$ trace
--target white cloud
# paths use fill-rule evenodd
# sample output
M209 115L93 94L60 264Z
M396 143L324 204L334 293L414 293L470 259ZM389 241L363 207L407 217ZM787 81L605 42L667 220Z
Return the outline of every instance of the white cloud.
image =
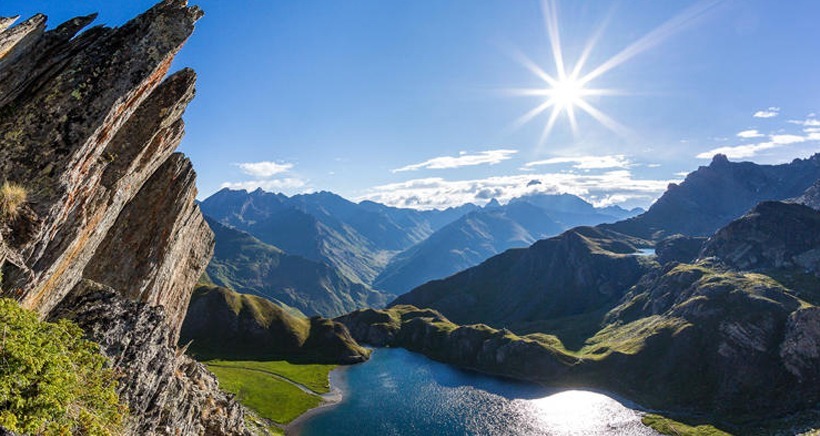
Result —
M236 164L244 173L255 177L266 178L289 171L294 165L290 163L279 163L268 161L262 161L260 162L242 163Z
M494 197L503 204L514 198L533 193L568 193L580 196L597 205L609 205L629 199L639 201L643 204L648 204L666 190L668 184L680 180L663 180L635 179L629 170L616 170L598 174L577 174L563 173L525 174L491 177L483 179L450 181L439 177L417 179L374 187L357 199L377 201L391 206L421 209L445 208L470 203L485 204ZM532 183L536 179L539 183Z
M252 191L260 188L269 192L274 192L289 191L306 187L306 183L304 180L297 178L282 178L284 179L263 180L259 180L239 182L226 182L221 185L221 188L228 188L234 190L243 190Z
M720 147L699 154L695 157L702 159L710 159L716 154L723 154L730 158L745 158L752 157L763 151L780 147L787 145L820 139L811 134L807 136L803 136L787 134L781 135L771 135L768 141L755 144L749 144L734 146Z
M796 135L788 134L783 134L779 135L771 135L770 138L771 142L777 145L786 145L796 143L804 142L808 139L805 137Z
M779 107L769 107L768 109L755 112L753 115L756 118L771 118L775 117L779 115L780 109Z
M789 123L801 125L805 127L820 127L820 120L819 120L815 118L808 118L805 120L789 120Z
M421 169L447 169L486 164L494 165L509 159L518 152L517 150L503 149L485 151L473 154L469 154L465 152L461 152L459 156L445 156L433 158L423 162L406 166L392 170L393 173L409 171L415 171Z
M566 164L571 163L574 169L596 169L619 168L628 168L632 163L623 155L605 155L603 156L588 156L566 157L558 157L526 163L524 167L529 167L547 165Z
M745 130L745 131L738 132L736 136L743 138L756 138L766 136L756 130Z

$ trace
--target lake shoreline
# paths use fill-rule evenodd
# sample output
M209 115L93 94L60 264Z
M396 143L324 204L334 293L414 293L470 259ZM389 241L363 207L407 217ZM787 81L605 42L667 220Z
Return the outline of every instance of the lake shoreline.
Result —
M389 351L378 349L367 365L355 365L332 375L331 387L344 395L344 401L315 408L302 415L285 428L287 435L327 434L331 430L340 435L382 434L386 431L408 428L432 434L477 434L478 429L504 435L542 432L564 434L568 424L562 417L567 398L576 399L574 412L591 414L591 418L598 421L591 429L597 430L618 428L639 435L658 435L657 431L642 424L641 419L649 411L622 397L595 389L569 389L558 387L548 387L535 383L507 378L453 366L405 349ZM378 406L385 410L402 410L403 418L379 414L378 420L367 419ZM469 408L454 406L456 398L468 401ZM358 417L354 428L347 415ZM367 395L357 393L359 388L367 389ZM341 405L337 412L327 409ZM417 411L409 417L407 411Z
M329 375L330 389L329 393L321 395L322 401L317 407L311 408L283 427L285 435L299 435L304 424L314 416L338 405L344 400L347 388L345 374L349 366L340 366L331 371Z

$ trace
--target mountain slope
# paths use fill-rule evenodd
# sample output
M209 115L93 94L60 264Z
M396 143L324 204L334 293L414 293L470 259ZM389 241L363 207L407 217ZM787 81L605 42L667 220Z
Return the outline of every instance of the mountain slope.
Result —
M820 274L820 212L802 205L777 202L764 202L758 205L747 214L723 228L710 238L703 249L702 256L708 257L713 256L740 270L755 271L798 268L805 271Z
M773 277L794 291L800 297L814 304L820 304L820 211L801 205L778 202L763 202L747 214L721 229L706 242L700 255L704 258L714 257L734 269L739 270L761 272Z
M242 293L260 295L310 315L336 316L361 307L382 306L387 302L388 296L359 283L354 283L327 265L298 256L290 255L275 247L264 243L246 233L222 225L207 216L207 221L214 233L216 242L213 258L207 269L208 276L216 284L234 289Z
M374 283L374 287L387 290L395 294L401 294L432 279L442 278L479 263L496 254L511 248L525 247L544 237L559 233L563 228L552 220L544 211L527 203L520 203L503 207L473 212L442 228L427 239L394 257L387 268L379 275Z
M393 254L425 239L442 225L443 220L454 219L471 209L472 205L444 211L421 211L393 208L370 202L355 204L327 191L290 197L257 190L250 193L223 189L201 203L203 212L221 223L247 232L264 242L281 248L290 254L298 255L333 266L350 280L365 284L371 284Z
M390 306L404 304L438 310L458 324L483 323L500 327L508 327L546 319L576 315L598 310L614 303L651 268L652 261L648 257L634 255L638 247L646 242L592 227L579 227L552 238L539 241L526 249L511 249L480 264L443 280L429 282L396 299Z
M571 227L617 221L624 216L632 216L636 213L617 208L597 209L579 197L567 194L553 195L539 194L520 197L503 206L493 203L480 210L468 214L439 230L424 241L395 256L374 282L375 287L397 294L402 294L430 280L444 278L464 269L477 265L492 256L511 248L524 248L540 239L556 235Z
M572 309L566 298L594 302L596 284L580 290L571 283L610 278L624 267L617 253L626 247L617 235L598 229L581 228L535 244L527 250L511 250L447 280L429 283L399 298L398 303L413 301L440 311L397 304L386 310L362 310L339 318L356 339L379 346L401 346L454 365L514 378L567 387L596 388L616 392L646 407L662 409L689 423L694 416L741 435L759 431L759 421L798 413L815 414L820 395L820 308L816 307L817 280L814 274L813 293L801 293L770 276L741 270L749 268L780 272L818 248L818 212L800 205L766 202L716 233L706 244L702 254L707 257L690 264L673 261L661 266L649 260L616 301L599 297L601 313L577 344L564 340L561 329L529 329L533 332L524 336L512 322L522 319L520 313L499 322L498 315L505 313L505 299L527 303L544 317L559 316L564 332L567 324L588 322L587 317L566 317ZM550 280L538 281L538 272L508 288L505 283L526 276L526 271L548 271ZM485 322L498 326L454 324L448 314L463 320L459 324ZM691 240L693 247L703 240Z
M350 336L346 328L330 320L316 317L310 319L292 315L269 300L251 295L243 295L222 287L200 286L195 290L181 331L180 345L191 344L187 349L197 357L208 359L215 358L237 360L268 360L276 358L283 358L293 361L317 363L338 363L347 364L365 361L369 356L369 351L359 346Z
M644 238L658 239L677 233L692 236L708 236L731 221L741 216L761 201L772 200L783 200L801 195L820 178L820 153L806 159L796 159L789 164L775 165L760 165L750 162L729 162L724 155L716 155L709 166L701 167L688 175L680 185L671 184L666 192L642 215L608 226L615 231Z

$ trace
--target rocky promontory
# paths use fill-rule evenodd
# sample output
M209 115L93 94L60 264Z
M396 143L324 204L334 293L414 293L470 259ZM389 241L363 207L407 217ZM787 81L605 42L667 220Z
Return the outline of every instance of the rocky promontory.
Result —
M214 377L175 347L191 293L213 252L213 236L195 203L195 174L189 160L174 152L184 135L182 114L194 95L195 73L187 69L168 75L172 60L193 31L202 11L183 0L164 0L118 29L98 25L83 31L96 17L78 17L48 31L45 16L37 15L12 27L13 19L0 19L0 183L22 191L26 200L0 221L0 265L2 269L2 296L14 298L44 318L70 318L82 326L90 339L98 343L116 371L124 375L117 390L130 409L127 434L244 434L242 408L217 388Z

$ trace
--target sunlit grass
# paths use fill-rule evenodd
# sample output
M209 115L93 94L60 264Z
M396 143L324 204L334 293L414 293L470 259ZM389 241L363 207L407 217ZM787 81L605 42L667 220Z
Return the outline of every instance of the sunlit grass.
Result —
M285 361L236 361L212 360L205 363L209 368L224 367L242 369L249 369L272 373L288 379L300 384L317 393L322 394L330 392L329 373L338 365L326 364L295 364Z
M284 381L269 374L258 370L212 365L208 367L218 378L221 388L236 395L238 401L253 410L262 417L280 424L286 424L292 421L307 411L320 405L322 400L319 396L307 393L291 383Z
M718 429L710 425L704 425L690 426L659 415L651 414L647 414L642 419L643 424L665 435L684 436L731 436L731 434Z

